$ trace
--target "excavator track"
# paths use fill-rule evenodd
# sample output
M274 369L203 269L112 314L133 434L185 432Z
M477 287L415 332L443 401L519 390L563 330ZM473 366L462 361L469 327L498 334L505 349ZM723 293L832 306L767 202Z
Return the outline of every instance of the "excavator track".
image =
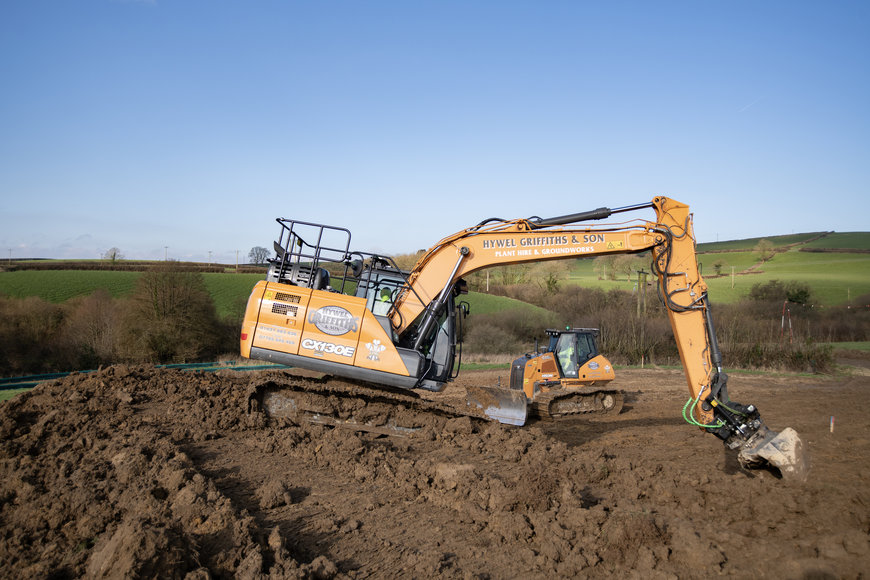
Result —
M408 436L429 426L438 428L451 419L469 418L473 422L485 422L487 417L471 408L466 411L425 399L410 391L369 386L363 383L326 375L311 377L286 374L272 374L252 380L248 392L248 412L262 412L271 418L283 418L297 424L310 423L371 433L378 435Z
M537 394L530 405L532 413L542 420L551 421L563 417L584 414L601 414L616 415L622 410L624 399L622 392L613 390L589 389L559 389Z

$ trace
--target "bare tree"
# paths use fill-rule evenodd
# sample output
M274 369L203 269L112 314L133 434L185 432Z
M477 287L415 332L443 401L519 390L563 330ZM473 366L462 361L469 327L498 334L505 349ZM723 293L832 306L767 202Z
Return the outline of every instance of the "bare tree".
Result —
M113 263L118 260L124 259L124 256L121 252L117 247L113 247L108 250L102 255L102 259L107 260Z
M252 264L261 264L265 263L267 259L269 254L268 250L264 247L256 246L252 247L249 253L249 258Z
M761 262L765 262L774 257L775 253L775 248L772 242L766 239L761 239L755 247L754 251L758 256Z

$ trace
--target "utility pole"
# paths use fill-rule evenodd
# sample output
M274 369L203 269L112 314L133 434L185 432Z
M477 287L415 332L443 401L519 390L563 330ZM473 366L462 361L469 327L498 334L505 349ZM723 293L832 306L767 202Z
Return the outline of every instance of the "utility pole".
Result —
M212 262L212 251L208 251L209 257L208 265L210 266Z
M639 318L646 313L646 302L645 298L646 294L646 282L648 273L641 269L642 270L637 271L638 276L637 289L638 287L637 308L637 316Z
M646 302L645 298L646 292L646 282L648 273L642 269L637 271L638 277L637 285L638 289L637 308L637 316L639 320L641 359L641 368L644 368L645 356L645 323L642 317L645 318L646 310Z
M165 252L164 261L168 261L168 246L164 246Z
M239 265L239 250L236 250L236 273L238 273Z

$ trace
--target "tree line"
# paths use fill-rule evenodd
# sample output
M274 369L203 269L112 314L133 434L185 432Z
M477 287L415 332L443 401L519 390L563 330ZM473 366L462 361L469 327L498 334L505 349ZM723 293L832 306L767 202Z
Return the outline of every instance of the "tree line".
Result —
M0 347L5 355L0 360L0 376L13 376L92 368L119 363L178 363L211 360L220 355L237 351L240 320L236 317L222 320L217 316L213 301L200 274L169 263L149 269L141 275L130 297L115 299L105 289L58 305L36 297L18 298L0 297Z
M131 296L113 299L105 289L57 305L36 297L20 298L0 297L0 377L94 368L117 363L174 363L199 362L238 352L238 335L243 313L241 309L229 318L219 319L201 274L168 261L142 273ZM545 328L567 326L600 328L599 349L616 364L676 364L680 360L667 316L652 287L640 290L648 293L645 310L638 309L638 294L621 290L592 289L559 283L565 272L558 261L525 268L496 269L488 280L477 274L468 278L471 289L513 298L544 308L547 314L525 309L471 315L464 326L465 354L518 356L532 349L536 339L543 340ZM727 366L735 367L825 371L833 364L832 350L823 343L868 340L869 309L812 308L812 294L807 284L774 281L754 285L747 298L737 304L713 305L713 317ZM870 296L857 298L861 304L870 303ZM401 257L411 263L415 255Z
M469 316L465 328L465 352L486 355L510 354L518 356L533 349L536 339L544 341L546 328L571 326L600 328L599 350L614 363L628 365L649 364L670 365L679 364L679 354L666 311L657 297L654 285L640 290L646 292L645 309L639 313L637 292L583 288L575 285L559 285L553 290L538 281L518 284L490 284L489 292L523 301L547 309L545 316L531 310L516 310ZM812 308L812 293L805 283L773 281L753 286L748 297L737 303L712 305L712 314L726 365L730 367L778 369L800 371L825 372L833 367L833 350L825 343L869 340L870 312L867 308ZM870 296L859 297L860 304L870 303ZM472 289L480 290L480 280L475 280Z

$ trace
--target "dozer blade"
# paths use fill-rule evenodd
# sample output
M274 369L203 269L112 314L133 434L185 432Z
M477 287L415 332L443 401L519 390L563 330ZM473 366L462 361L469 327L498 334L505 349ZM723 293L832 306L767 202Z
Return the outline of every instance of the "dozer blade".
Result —
M528 403L524 393L518 390L513 390L496 387L467 387L467 405L480 409L489 418L507 424L520 426L525 424L528 412Z
M777 468L784 479L802 482L806 480L809 469L809 458L802 441L796 431L791 428L787 428L778 433L764 426L739 450L738 459L742 466L746 468L764 467L768 465Z

